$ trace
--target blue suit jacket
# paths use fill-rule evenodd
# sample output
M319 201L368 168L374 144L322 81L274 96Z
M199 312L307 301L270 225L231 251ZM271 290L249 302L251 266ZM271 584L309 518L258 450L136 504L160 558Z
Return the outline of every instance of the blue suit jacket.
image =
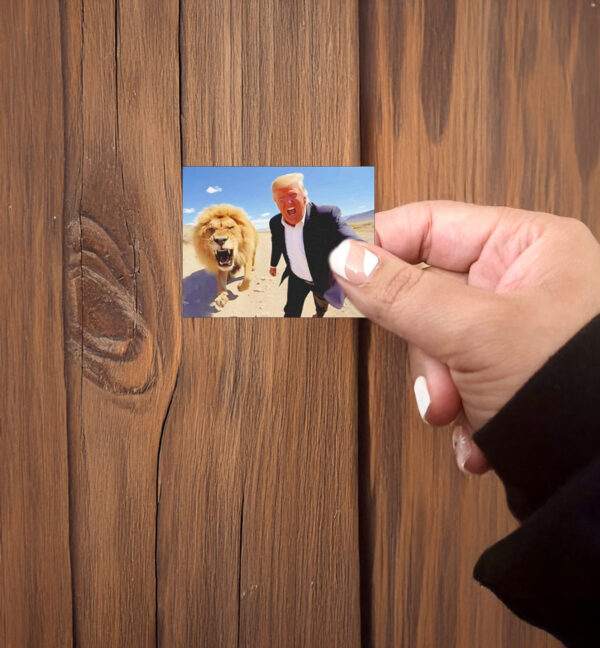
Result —
M330 287L330 272L328 257L331 251L346 238L351 238L362 241L352 228L341 216L341 210L335 206L326 205L320 206L308 201L306 208L303 236L305 252L309 269L314 282L316 291L322 294ZM291 270L285 242L285 231L282 222L282 215L278 213L269 220L272 241L271 266L276 267L283 253L287 265L280 283L288 276Z

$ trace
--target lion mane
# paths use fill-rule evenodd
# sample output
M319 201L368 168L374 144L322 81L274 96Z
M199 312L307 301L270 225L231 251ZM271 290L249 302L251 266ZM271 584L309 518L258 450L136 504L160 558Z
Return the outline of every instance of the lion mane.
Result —
M227 300L226 280L233 275L244 266L244 279L239 289L246 290L249 286L252 275L258 239L258 234L246 213L242 208L227 204L208 206L198 215L192 236L192 241L197 257L209 273L217 276L218 284L218 294L216 302L217 306L223 306ZM227 268L220 267L216 257L216 249L220 247L217 238L225 242L226 249L233 249L233 267Z

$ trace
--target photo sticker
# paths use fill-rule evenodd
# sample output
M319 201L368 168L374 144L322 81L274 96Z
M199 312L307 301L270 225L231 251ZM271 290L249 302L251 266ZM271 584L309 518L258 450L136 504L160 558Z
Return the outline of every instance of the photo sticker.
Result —
M329 253L348 238L374 243L374 167L183 167L183 316L192 317L363 317L344 294L329 267Z

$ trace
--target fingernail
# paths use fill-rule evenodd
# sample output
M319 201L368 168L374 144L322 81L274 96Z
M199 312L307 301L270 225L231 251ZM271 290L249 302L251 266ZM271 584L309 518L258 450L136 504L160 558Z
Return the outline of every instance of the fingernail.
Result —
M426 423L426 414L431 402L431 400L425 377L419 376L414 383L414 391L417 403L417 406L421 417Z
M334 272L350 282L357 285L364 283L375 267L379 260L377 256L365 247L351 239L346 239L329 254L329 263L331 268Z
M470 456L472 450L471 443L471 439L460 425L453 430L452 442L458 467L465 475L472 475L465 467L465 465Z

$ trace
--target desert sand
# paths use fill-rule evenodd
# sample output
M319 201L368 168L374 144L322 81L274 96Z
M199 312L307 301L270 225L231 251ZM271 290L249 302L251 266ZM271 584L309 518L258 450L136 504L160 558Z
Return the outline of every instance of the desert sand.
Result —
M185 226L183 240L183 315L191 317L282 317L287 294L287 280L280 285L281 276L286 267L283 256L277 268L277 277L272 277L269 273L271 246L270 232L259 232L255 267L250 287L247 291L239 292L238 287L243 277L243 272L228 282L229 301L222 310L210 305L216 296L217 287L216 278L205 270L196 257L190 239L190 230L192 226ZM363 317L347 298L341 310L330 306L325 317ZM373 220L364 222L350 223L359 236L369 242L373 242ZM312 293L307 296L301 317L311 317L316 313Z

